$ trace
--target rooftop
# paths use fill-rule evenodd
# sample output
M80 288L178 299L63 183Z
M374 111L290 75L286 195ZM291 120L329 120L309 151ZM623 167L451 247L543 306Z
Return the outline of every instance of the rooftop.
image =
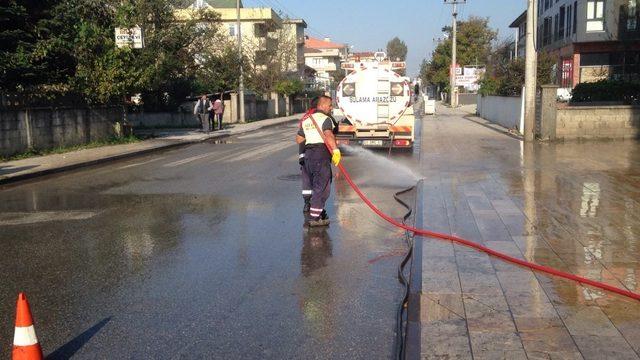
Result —
M344 44L339 43L331 42L331 39L327 38L323 39L314 38L314 37L307 36L305 42L305 48L314 49L342 49L346 47Z
M511 28L518 28L521 23L526 22L527 10L526 10L516 18L509 26Z
M236 8L236 0L177 0L172 2L176 8ZM240 1L240 7L243 7L242 1Z

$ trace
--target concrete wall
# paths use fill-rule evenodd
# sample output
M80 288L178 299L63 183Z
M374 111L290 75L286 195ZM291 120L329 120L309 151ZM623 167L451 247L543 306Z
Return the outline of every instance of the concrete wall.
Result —
M200 126L197 116L190 113L173 113L165 112L159 113L142 112L138 113L128 113L127 116L128 123L137 128L195 128Z
M570 140L571 139L635 139L640 138L640 107L636 106L567 106L559 105L556 111L556 139Z
M458 96L458 105L472 105L476 104L478 99L478 95L477 94L469 93L459 93Z
M9 156L26 151L30 148L44 150L64 146L80 145L94 141L105 140L115 135L115 123L123 119L122 107L106 107L102 108L85 108L81 109L67 108L42 108L18 110L0 110L0 155Z
M516 129L521 130L521 123L523 115L522 101L521 97L484 96L483 96L478 95L477 111L480 117L510 129Z

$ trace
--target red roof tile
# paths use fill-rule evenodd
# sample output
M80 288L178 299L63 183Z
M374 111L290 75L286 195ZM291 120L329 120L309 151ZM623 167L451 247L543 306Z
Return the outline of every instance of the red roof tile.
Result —
M305 46L306 48L317 49L340 49L345 48L345 45L343 44L322 40L324 39L319 39L311 37L307 37L305 41Z

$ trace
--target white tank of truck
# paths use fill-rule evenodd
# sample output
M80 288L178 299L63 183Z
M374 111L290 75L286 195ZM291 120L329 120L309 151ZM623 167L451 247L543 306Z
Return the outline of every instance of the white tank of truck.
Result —
M405 68L405 63L389 61L383 53L376 53L376 61L355 61L342 64L342 68L351 71L341 82L338 86L336 94L336 101L337 113L345 117L340 123L338 132L336 136L338 145L360 145L364 147L379 148L412 148L414 141L414 130L415 120L413 111L411 86L408 78L400 76L392 70Z

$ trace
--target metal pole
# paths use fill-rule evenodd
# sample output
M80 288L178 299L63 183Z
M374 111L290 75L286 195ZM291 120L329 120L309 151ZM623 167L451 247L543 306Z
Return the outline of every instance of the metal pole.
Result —
M529 142L534 140L535 134L536 112L535 106L536 92L537 52L536 54L534 34L536 27L537 10L535 0L528 0L527 16L526 43L525 72L525 99L524 140Z
M239 105L238 103L239 111L239 117L238 121L241 123L245 123L245 114L244 91L243 66L242 64L243 60L242 51L241 21L240 4L240 0L236 0L237 20L237 26L238 48L238 55L240 67L239 83L239 87L238 91L239 95Z
M453 10L452 17L453 15L452 30L452 60L450 82L450 104L453 108L457 107L456 75L457 51L457 2L453 2Z

